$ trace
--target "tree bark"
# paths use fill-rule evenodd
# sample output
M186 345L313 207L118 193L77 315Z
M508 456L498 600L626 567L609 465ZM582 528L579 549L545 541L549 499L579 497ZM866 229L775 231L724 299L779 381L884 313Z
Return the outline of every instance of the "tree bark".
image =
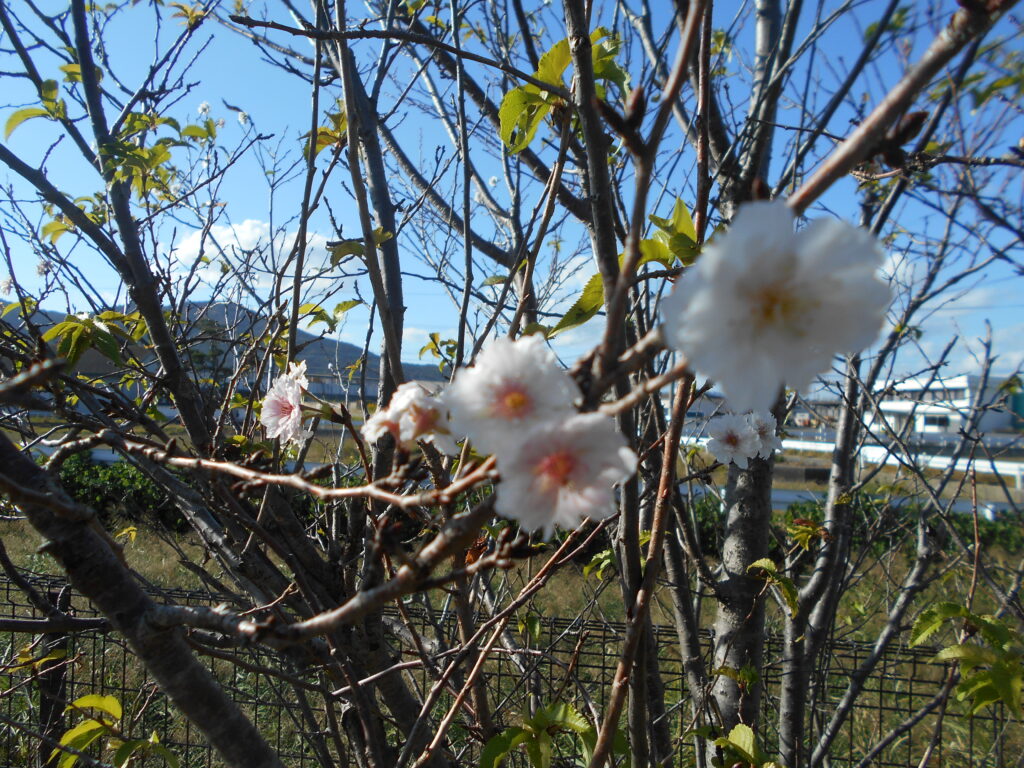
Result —
M5 435L0 435L0 483L45 540L43 550L54 557L65 571L72 585L95 605L126 638L131 648L174 705L191 721L231 768L283 768L283 764L252 724L188 648L180 629L161 629L148 621L148 614L157 606L134 581L130 572L99 531L94 510L74 504L42 469L18 451Z
M728 508L722 558L722 575L717 586L718 604L714 627L714 669L728 668L738 673L748 666L759 673L762 665L765 615L763 593L766 582L747 573L748 567L755 561L767 555L771 504L772 461L754 458L745 471L731 464L726 499ZM714 682L712 693L725 733L741 722L756 728L762 686L758 683L743 686L731 677L720 674Z

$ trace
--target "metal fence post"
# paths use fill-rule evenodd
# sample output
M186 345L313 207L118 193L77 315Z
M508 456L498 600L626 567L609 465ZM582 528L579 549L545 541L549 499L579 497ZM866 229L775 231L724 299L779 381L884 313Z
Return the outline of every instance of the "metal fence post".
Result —
M42 636L41 647L41 654L46 657L60 650L58 657L41 662L37 678L37 684L39 691L39 730L48 738L40 740L37 756L37 768L53 768L59 759L59 753L51 758L54 743L58 742L66 729L64 714L67 702L67 681L66 677L67 665L66 653L68 645L68 636L64 633L49 633ZM48 591L48 599L60 612L67 612L70 604L70 588L66 586L59 591Z

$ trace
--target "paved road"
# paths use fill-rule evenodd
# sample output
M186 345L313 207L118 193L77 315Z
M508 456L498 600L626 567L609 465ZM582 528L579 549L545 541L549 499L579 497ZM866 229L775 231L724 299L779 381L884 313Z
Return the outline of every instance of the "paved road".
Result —
M793 504L808 501L823 503L826 495L824 492L805 490L779 489L773 489L771 498L773 510L783 511ZM1001 515L1013 511L1009 504L992 503L979 503L979 515L985 519L993 520ZM970 502L963 500L956 500L952 507L952 512L960 514L972 514L972 508ZM919 500L911 497L891 497L888 502L894 506L903 506Z

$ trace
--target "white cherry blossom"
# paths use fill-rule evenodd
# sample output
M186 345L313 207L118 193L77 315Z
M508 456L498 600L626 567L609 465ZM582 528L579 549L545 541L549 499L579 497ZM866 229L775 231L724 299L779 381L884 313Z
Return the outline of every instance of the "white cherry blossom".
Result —
M361 430L364 439L373 443L389 432L406 451L412 448L418 440L432 443L442 453L454 456L459 450L447 426L447 407L437 396L416 382L407 382L397 388L388 406L375 412L364 424Z
M268 438L279 438L286 442L301 443L313 434L302 427L302 392L309 387L306 375L306 363L299 364L291 363L288 372L280 376L274 381L262 403L260 421L266 429Z
M726 414L711 419L706 430L710 439L707 444L707 450L711 452L716 459L724 464L734 463L742 469L747 468L749 459L759 455L759 438L747 417L733 414Z
M531 429L522 440L498 454L498 468L502 479L498 488L495 509L502 515L517 520L525 530L540 530L549 538L555 525L571 529L587 518L602 519L615 512L613 485L629 478L636 471L637 457L608 417L593 413L572 415L560 421L540 424Z
M452 432L469 436L480 451L495 452L509 441L518 441L525 432L535 425L560 420L573 413L573 399L579 394L575 384L558 364L554 355L546 346L542 337L533 335L514 341L504 338L495 339L479 355L473 367L459 370L445 394L445 401L451 411Z
M765 459L770 458L776 450L782 450L782 443L776 433L777 427L777 421L772 413L765 411L757 411L747 415L747 419L751 428L757 436L757 455Z
M711 242L662 303L663 327L667 343L684 354L696 371L715 380L735 411L768 410L785 382L798 390L807 387L816 375L827 369L836 353L855 353L873 342L880 328L892 295L888 286L876 273L883 260L876 240L868 232L837 220L817 220L798 233L793 233L794 216L782 201L748 203L740 208L728 231Z

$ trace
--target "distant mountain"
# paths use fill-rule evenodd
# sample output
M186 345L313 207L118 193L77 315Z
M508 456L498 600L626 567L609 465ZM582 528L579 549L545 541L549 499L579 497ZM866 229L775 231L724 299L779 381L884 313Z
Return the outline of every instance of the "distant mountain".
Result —
M343 371L355 363L362 356L362 349L355 345L308 332L300 327L297 334L298 359L306 362L308 373L317 376L328 376L334 371ZM225 328L230 327L251 329L251 333L262 333L265 321L247 308L231 303L189 304L190 319L206 318ZM407 379L434 382L445 381L436 365L407 362L403 360L403 369ZM375 382L380 363L379 355L370 352L367 356L367 378Z
M218 302L203 303L195 302L187 305L186 313L191 335L204 340L193 347L193 354L214 354L228 348L227 342L244 334L261 335L266 327L266 320L252 311L238 304ZM311 333L300 328L297 333L298 359L306 362L309 376L322 381L337 378L337 371L347 378L347 369L358 361L362 354L362 349L356 345ZM445 381L436 365L413 363L403 363L406 379L433 382ZM106 374L112 366L108 360L91 350L83 356L77 367L80 371L98 375ZM33 323L44 329L64 320L66 313L38 308L32 316ZM366 375L367 385L371 392L376 389L380 360L379 354L367 354ZM337 396L336 388L328 387L323 393Z

